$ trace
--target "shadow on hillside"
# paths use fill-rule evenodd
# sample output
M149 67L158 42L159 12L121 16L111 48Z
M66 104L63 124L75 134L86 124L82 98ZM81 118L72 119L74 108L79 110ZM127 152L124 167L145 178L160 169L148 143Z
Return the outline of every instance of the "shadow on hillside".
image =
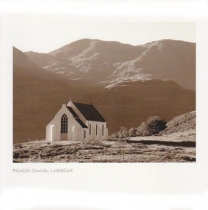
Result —
M137 141L131 140L127 140L128 143L136 143L149 144L147 145L153 144L164 145L169 146L173 146L188 147L196 147L196 142L185 141L179 142L162 141L154 140L143 140Z

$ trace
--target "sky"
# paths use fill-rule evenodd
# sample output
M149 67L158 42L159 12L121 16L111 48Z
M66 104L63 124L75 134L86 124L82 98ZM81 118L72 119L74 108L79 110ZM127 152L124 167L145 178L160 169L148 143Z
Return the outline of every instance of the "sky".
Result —
M40 14L14 14L10 16L10 23L12 30L12 35L13 45L22 51L32 51L44 53L50 52L74 41L85 38L105 40L106 41L116 41L133 45L139 45L156 40L169 39L181 40L191 42L195 42L195 33L196 27L194 22L155 22L125 21L120 20L118 21L112 21L106 18L101 20L89 18L75 17L67 15L55 14L51 15L51 14L46 15Z

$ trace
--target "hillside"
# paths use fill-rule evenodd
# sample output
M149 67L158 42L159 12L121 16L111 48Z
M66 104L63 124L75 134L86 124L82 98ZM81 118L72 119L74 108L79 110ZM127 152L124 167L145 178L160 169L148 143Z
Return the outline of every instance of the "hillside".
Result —
M185 132L195 132L196 130L196 111L192 111L192 112L187 113L176 117L171 120L171 121L167 123L167 128L163 131L160 133L163 134L182 133Z
M171 40L162 40L149 43L143 45L135 46L114 42L86 39L82 39L62 47L49 53L43 54L44 53L27 52L26 55L35 63L41 67L50 71L56 72L58 74L64 74L72 80L83 80L95 84L99 83L109 88L126 81L139 81L152 79L167 80L172 80L176 82L184 88L195 90L196 48L196 44L181 41Z
M181 114L195 110L195 91L186 90L182 88L174 82L170 81L150 80L143 82L140 81L136 82L127 82L113 88L101 91L93 96L93 99L99 107L100 113L106 113L106 120L113 128L109 130L113 132L120 130L121 126L123 126L129 129L132 127L136 127L144 121L151 115L158 115L167 121L171 120L172 118Z

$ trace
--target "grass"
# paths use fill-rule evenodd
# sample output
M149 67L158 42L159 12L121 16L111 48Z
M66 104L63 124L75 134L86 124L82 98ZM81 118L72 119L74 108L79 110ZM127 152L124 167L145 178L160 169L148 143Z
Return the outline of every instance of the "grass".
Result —
M184 145L184 141L172 141L167 137L165 137L166 141L147 140L142 140L130 143L129 144L126 138L120 139L115 139L99 141L74 142L70 141L49 142L45 141L37 141L25 143L14 144L13 157L14 162L56 162L75 162L82 163L87 162L116 163L127 162L125 163L138 162L196 162L196 149L193 141L190 141ZM161 136L157 136L153 138L161 138Z

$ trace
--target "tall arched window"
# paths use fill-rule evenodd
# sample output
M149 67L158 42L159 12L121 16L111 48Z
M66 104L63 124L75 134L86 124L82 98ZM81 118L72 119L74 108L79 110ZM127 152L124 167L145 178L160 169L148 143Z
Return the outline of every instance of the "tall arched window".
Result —
M61 118L61 133L67 133L68 131L68 119L66 115L64 114Z

